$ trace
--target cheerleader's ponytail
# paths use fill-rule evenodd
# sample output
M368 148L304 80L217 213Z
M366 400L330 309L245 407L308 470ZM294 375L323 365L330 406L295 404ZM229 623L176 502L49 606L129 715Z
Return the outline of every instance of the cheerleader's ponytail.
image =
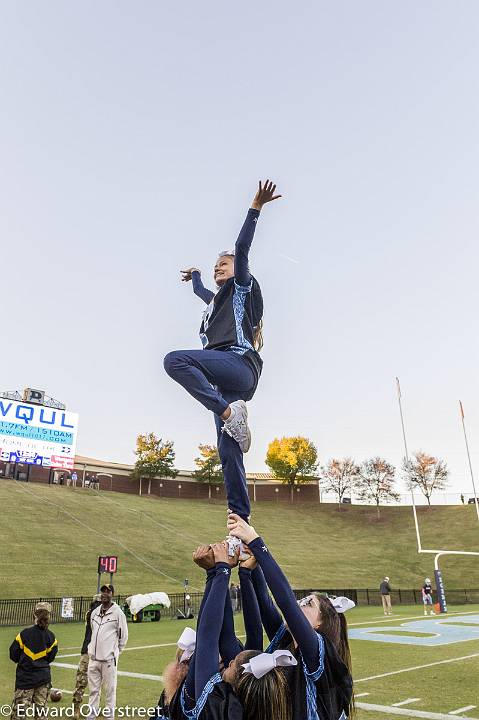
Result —
M254 326L253 339L253 346L256 351L260 352L263 347L263 321L264 320L260 319L258 325Z
M352 663L349 643L347 621L344 613L338 613L340 624L340 636L339 640L338 653L344 663L347 667L350 674L352 677ZM350 703L348 717L351 720L355 715L355 705L354 692L353 692Z

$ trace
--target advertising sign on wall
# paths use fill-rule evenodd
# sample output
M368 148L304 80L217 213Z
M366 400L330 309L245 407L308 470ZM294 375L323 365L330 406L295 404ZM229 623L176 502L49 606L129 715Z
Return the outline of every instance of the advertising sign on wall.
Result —
M0 459L6 462L16 462L68 469L73 468L78 424L78 414L64 410L5 399L0 399Z

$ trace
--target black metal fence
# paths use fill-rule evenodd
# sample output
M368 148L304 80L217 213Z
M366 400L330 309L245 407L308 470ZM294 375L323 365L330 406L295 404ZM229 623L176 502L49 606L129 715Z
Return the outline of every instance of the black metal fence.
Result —
M73 618L63 618L61 614L63 598L41 598L7 599L0 600L0 626L25 626L32 623L34 607L39 601L48 601L52 606L52 623L83 622L92 600L91 596L73 597ZM310 588L294 590L295 596L299 599L313 592L325 592L329 595L343 595L349 597L358 605L366 605L381 606L381 597L377 589ZM178 610L184 613L189 606L193 615L197 614L203 594L190 592L188 602L185 593L175 593L169 594L171 606L162 610L162 617L173 618L177 616ZM449 606L471 604L479 604L479 589L452 589L446 591L447 602ZM398 589L391 592L392 605L407 605L422 604L421 590L411 589ZM127 595L119 595L113 599L122 607ZM237 599L235 610L241 610L241 598ZM434 592L434 601L436 596Z

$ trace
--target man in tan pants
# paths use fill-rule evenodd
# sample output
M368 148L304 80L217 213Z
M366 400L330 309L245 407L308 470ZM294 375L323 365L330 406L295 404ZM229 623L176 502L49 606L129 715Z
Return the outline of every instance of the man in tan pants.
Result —
M88 667L89 663L88 648L92 633L91 629L90 620L92 611L98 607L101 603L101 595L95 595L85 618L85 635L81 650L81 656L76 675L75 686L73 694L74 720L80 720L81 711L81 707L83 700L84 691L88 683Z
M101 590L101 605L92 612L90 619L92 635L88 648L89 664L88 662L89 710L88 720L93 720L98 717L100 702L100 698L102 687L104 692L104 706L107 711L106 717L114 718L116 702L117 672L118 659L128 640L128 629L125 615L119 606L111 600L115 589L110 585L102 585Z
M380 590L382 601L383 609L385 615L392 615L391 604L391 599L390 594L391 590L389 582L389 577L385 576L383 580L380 585Z

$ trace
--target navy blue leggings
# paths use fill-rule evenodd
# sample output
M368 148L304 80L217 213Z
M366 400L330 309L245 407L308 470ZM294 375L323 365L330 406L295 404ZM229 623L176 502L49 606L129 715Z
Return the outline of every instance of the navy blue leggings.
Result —
M239 354L232 351L202 350L182 350L168 353L164 360L164 367L169 376L181 385L196 399L214 414L217 432L217 446L222 465L228 505L231 510L247 521L250 514L250 503L248 493L242 452L237 442L226 433L220 432L224 422L219 418L231 402L242 399L250 399L256 384L255 374L248 362Z

